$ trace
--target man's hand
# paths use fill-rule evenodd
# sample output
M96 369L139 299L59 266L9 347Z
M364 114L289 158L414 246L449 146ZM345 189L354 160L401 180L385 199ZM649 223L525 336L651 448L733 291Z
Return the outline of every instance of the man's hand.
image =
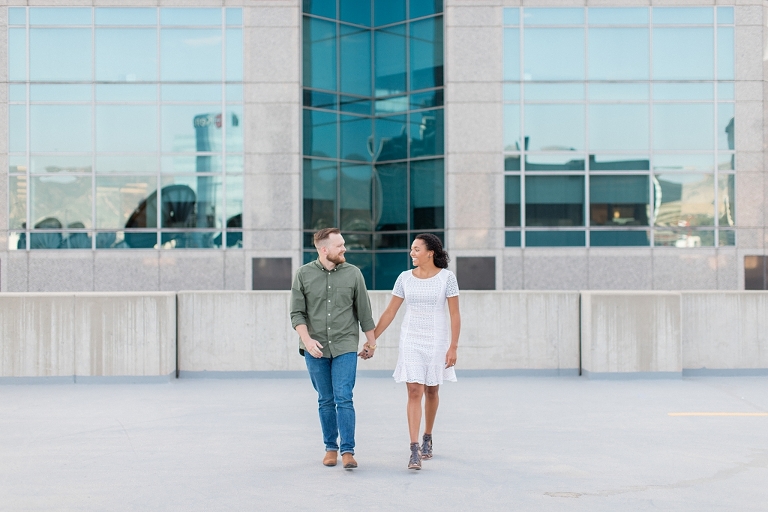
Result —
M306 339L308 340L302 340L304 344L306 351L312 356L316 358L322 358L322 345L318 342L311 338Z
M375 350L375 346L372 347L367 344L364 344L363 349L358 354L358 356L365 360L372 358L374 355Z

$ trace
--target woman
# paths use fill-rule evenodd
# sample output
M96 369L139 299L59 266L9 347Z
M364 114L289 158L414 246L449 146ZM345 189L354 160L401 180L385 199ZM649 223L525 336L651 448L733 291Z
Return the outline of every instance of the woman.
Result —
M406 312L401 328L398 359L394 375L396 382L406 382L408 394L407 414L410 436L410 455L408 469L421 469L421 460L432 458L432 431L439 402L438 389L443 380L456 381L455 370L460 324L459 303L458 299L459 291L455 275L447 269L449 259L438 237L432 234L418 234L412 244L410 254L414 269L400 274L393 289L391 301L381 317L375 329L374 335L377 339L391 323L404 299L406 303ZM418 441L419 430L422 416L422 398L426 395L424 406L425 428L421 447ZM450 316L450 331L445 312L446 300Z

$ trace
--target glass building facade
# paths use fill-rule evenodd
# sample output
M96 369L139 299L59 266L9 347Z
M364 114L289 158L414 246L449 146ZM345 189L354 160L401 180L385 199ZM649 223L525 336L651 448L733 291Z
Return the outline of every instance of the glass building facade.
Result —
M427 231L443 236L445 226L443 29L442 0L304 0L303 5L303 165L302 217L304 262L317 257L311 234L324 227L339 226L346 240L348 261L360 267L370 289L391 289L397 276L410 266L409 247L414 234Z
M9 249L220 248L242 247L243 163L243 48L242 8L64 8L12 7L8 9L9 142Z
M735 245L734 48L734 12L732 7L590 8L508 8L504 10L504 113L505 245L511 247L564 246L655 246L694 247Z

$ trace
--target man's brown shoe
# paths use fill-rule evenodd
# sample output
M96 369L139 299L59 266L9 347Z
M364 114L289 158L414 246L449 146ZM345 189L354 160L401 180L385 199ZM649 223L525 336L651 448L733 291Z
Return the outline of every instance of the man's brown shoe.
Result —
M343 467L346 469L353 469L358 467L358 465L356 461L351 453L346 453L342 454L342 459Z
M323 461L323 465L330 467L335 466L336 466L337 463L338 453L337 451L327 451L324 457Z

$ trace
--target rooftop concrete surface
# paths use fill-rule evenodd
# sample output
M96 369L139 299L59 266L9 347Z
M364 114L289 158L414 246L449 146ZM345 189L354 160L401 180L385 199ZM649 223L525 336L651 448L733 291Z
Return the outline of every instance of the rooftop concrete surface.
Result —
M360 373L356 389L358 470L322 467L323 448L314 392L307 377L228 379L182 379L163 384L34 384L0 385L0 511L254 510L425 510L638 511L765 510L768 498L768 377L706 377L653 380L592 380L577 377L461 376L459 382L444 384L434 437L435 458L420 471L407 471L408 445L405 411L405 387L387 378ZM674 416L669 413L730 413L726 416Z

